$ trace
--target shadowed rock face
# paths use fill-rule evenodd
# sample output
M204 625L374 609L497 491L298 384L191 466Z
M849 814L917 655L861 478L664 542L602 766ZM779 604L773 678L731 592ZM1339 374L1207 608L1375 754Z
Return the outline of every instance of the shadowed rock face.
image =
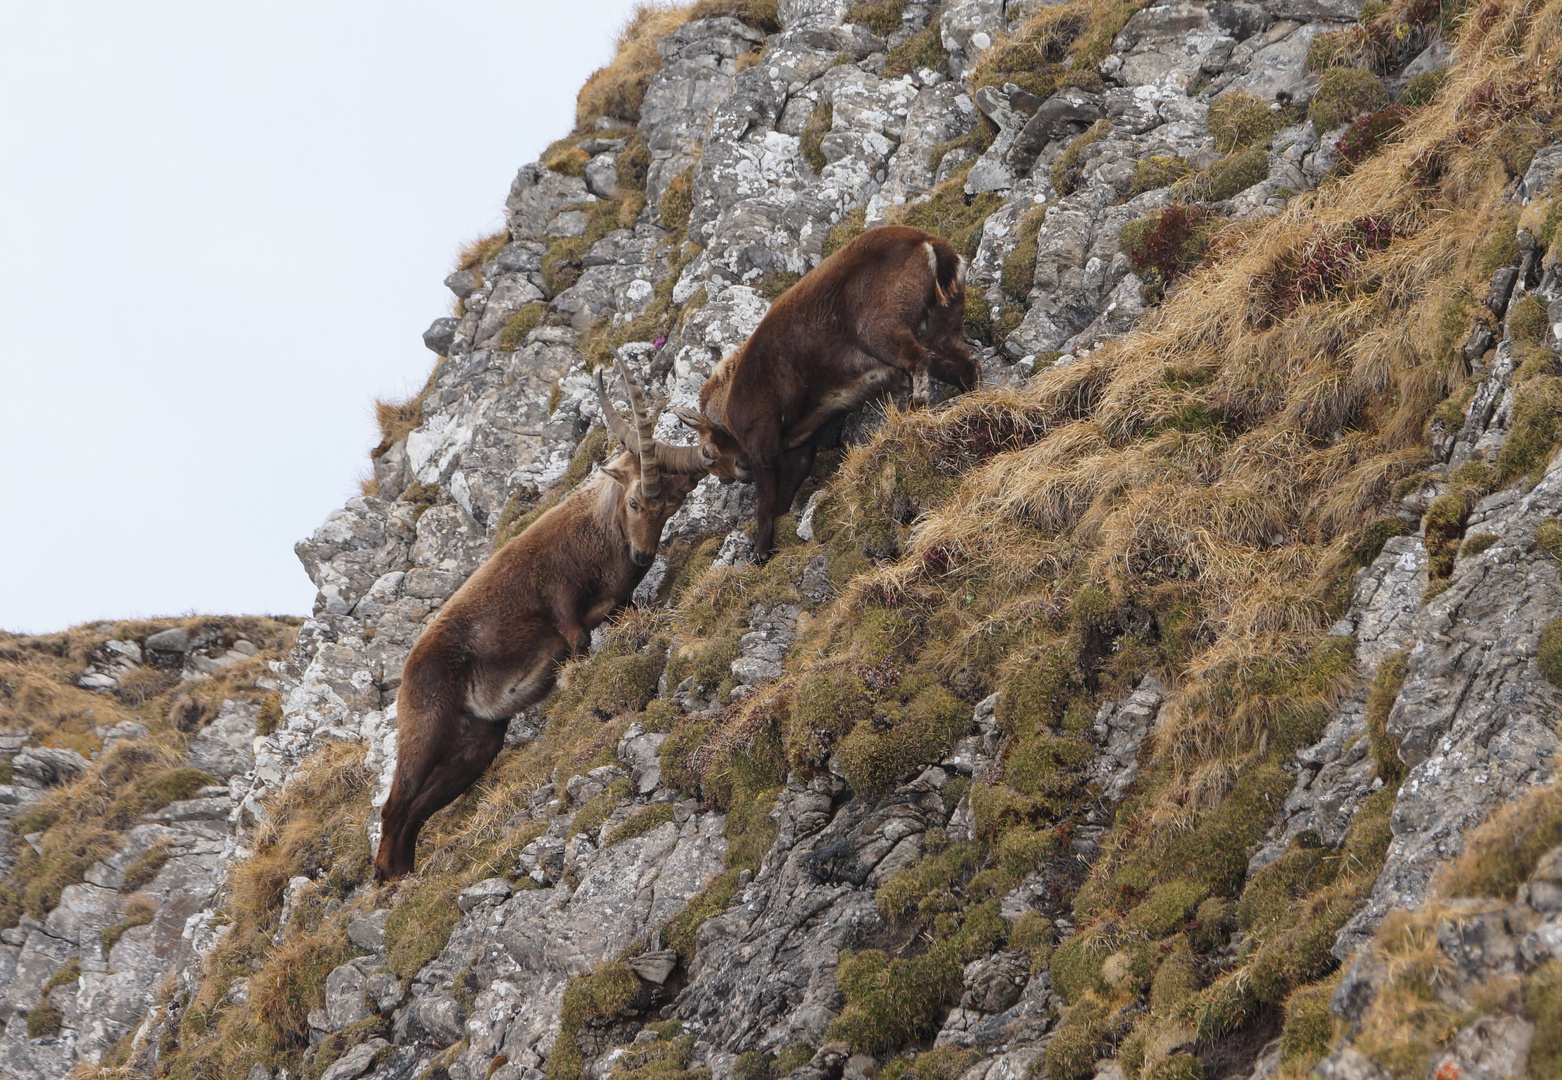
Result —
M0 934L4 1072L31 1080L58 1080L140 1028L132 1071L150 1072L169 1019L156 990L164 977L189 994L223 929L214 923L223 883L268 813L262 804L313 753L334 741L365 743L382 802L396 763L395 700L403 659L430 617L491 551L495 535L562 479L598 417L582 334L600 319L627 323L663 295L690 306L667 341L630 341L617 350L635 377L671 406L692 407L711 368L754 329L768 308L763 279L816 266L831 230L856 212L875 225L968 164L967 194L992 201L970 262L970 291L1000 309L1005 260L1034 241L1033 279L1010 330L979 355L987 385L1025 379L1043 353L1076 354L1130 328L1144 311L1143 283L1119 248L1123 225L1172 201L1168 188L1134 192L1137 164L1154 155L1215 162L1208 109L1229 90L1305 102L1317 84L1304 63L1312 39L1353 24L1360 4L1339 0L1152 4L1129 19L1100 67L1105 83L1040 98L1013 85L973 89L965 79L1007 26L1002 0L911 1L887 38L845 21L846 0L782 0L782 30L767 37L733 17L691 21L666 38L637 123L592 133L583 179L533 164L520 168L506 201L508 240L482 266L447 279L465 313L435 320L424 340L443 357L417 428L375 461L380 495L352 498L295 549L320 592L281 678L283 723L257 739L255 707L229 702L192 742L188 760L222 782L137 823L48 916ZM538 827L508 873L463 890L449 943L410 979L389 970L383 909L359 917L348 930L354 958L331 971L310 1025L315 1042L380 1014L389 1024L336 1059L325 1080L409 1080L438 1061L454 1080L541 1080L558 1036L565 983L626 954L653 1016L681 1019L715 1080L730 1080L743 1052L819 1048L793 1075L811 1080L864 1076L868 1064L826 1039L844 1000L836 975L841 950L885 944L875 888L938 843L971 839L975 820L961 785L999 767L1005 745L990 697L948 754L876 798L855 796L840 775L791 776L771 811L777 838L755 871L740 874L730 902L696 931L697 955L685 969L655 934L726 868L726 821L669 787L658 758L663 735L632 727L617 748L617 761L522 794L509 828ZM1427 548L1419 534L1394 538L1358 577L1348 615L1337 628L1368 677L1391 655L1406 651L1406 679L1387 722L1407 764L1387 862L1374 890L1335 944L1347 964L1388 910L1423 903L1431 873L1496 806L1550 777L1558 696L1535 670L1539 630L1562 612L1556 568L1533 549L1536 527L1562 511L1562 473L1553 467L1529 492L1500 491L1477 506L1467 528L1499 539L1456 563L1450 585L1427 603ZM1097 798L1072 824L1067 853L999 899L1004 920L1038 914L1067 936L1077 888L1153 743L1167 687L1150 677L1094 716L1086 774ZM1001 950L968 963L933 1042L983 1051L966 1080L1018 1080L1042 1056L1064 1006L1049 973ZM1364 691L1339 703L1321 739L1289 763L1296 780L1250 870L1273 863L1305 829L1337 845L1379 782L1367 751ZM800 622L840 587L821 553L797 582L803 604L753 604L725 701L689 678L657 693L685 715L719 710L781 676ZM672 521L636 600L655 605L677 544L719 538L717 565L746 557L752 491L706 480ZM1270 214L1330 171L1337 137L1302 122L1269 139L1267 175L1215 208L1236 218ZM594 240L567 284L543 272L550 243L586 234L592 205L617 193L618 160L633 133L649 148L646 212ZM1513 348L1502 341L1459 431L1438 434L1433 453L1451 466L1494 457L1512 423ZM105 693L139 665L196 676L230 659L185 633L103 650L81 684ZM1518 909L1480 929L1515 971L1560 951L1553 878L1537 880ZM1516 1019L1495 1017L1468 1026L1445 1051L1466 1064L1518 1061L1529 1037ZM0 797L5 817L84 766L61 752L27 747ZM103 951L102 932L125 918L124 873L153 849L168 857L141 893L153 914ZM949 57L940 68L886 75L886 55L931 24ZM26 1018L49 979L74 959L81 978L50 993L63 1019L58 1036L29 1039ZM633 1028L608 1028L587 1038L585 1076L602 1080L632 1047ZM689 177L691 253L678 250L657 211L670 186ZM570 811L621 781L632 790L595 830L576 833ZM1540 152L1517 198L1539 198L1556 182L1561 151ZM511 316L540 301L549 313L511 352L498 345ZM1562 297L1556 277L1512 272L1503 296ZM1078 136L1105 119L1105 135L1077 149L1070 191L1055 187L1052 170ZM659 824L617 844L607 834L643 809L660 809ZM1364 1057L1346 1048L1325 1066L1338 1076L1374 1076ZM986 118L998 133L984 150L947 146ZM1401 516L1417 522L1444 480L1406 497ZM802 137L824 105L829 119L812 163ZM511 743L537 739L537 715L512 721ZM1370 1000L1373 970L1362 966L1346 982ZM667 410L657 437L688 443ZM1415 71L1447 62L1438 44ZM295 877L286 913L311 885ZM1467 940L1446 947L1471 962Z

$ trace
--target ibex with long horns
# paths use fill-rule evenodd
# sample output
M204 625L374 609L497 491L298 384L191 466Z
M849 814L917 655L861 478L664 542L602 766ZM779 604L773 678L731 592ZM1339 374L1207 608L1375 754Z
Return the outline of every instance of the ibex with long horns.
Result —
M559 661L587 653L592 629L627 603L655 558L663 527L706 471L697 449L657 442L639 390L620 364L635 420L633 428L614 410L598 372L597 393L605 423L626 450L601 468L599 476L574 491L499 550L457 590L415 644L406 660L398 696L398 761L392 787L381 814L382 832L375 863L375 877L382 882L412 872L417 834L428 818L467 790L499 753L509 720L552 690Z
M678 417L698 432L705 467L724 482L753 480L757 490L756 560L763 562L773 553L776 518L787 510L812 466L820 428L911 377L913 404L927 404L930 374L965 391L976 387L980 376L963 336L965 309L965 262L948 241L904 225L870 229L814 269L776 300L746 343L720 363L700 391L700 410L676 409Z

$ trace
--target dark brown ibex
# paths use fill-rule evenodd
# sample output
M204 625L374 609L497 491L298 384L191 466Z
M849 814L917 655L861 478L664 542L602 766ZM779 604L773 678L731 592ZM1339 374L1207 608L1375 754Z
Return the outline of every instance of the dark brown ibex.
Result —
M776 300L746 343L720 363L701 389L700 410L678 409L677 416L699 433L702 461L722 482L753 480L758 492L755 560L763 562L773 553L776 518L787 510L812 466L820 428L911 376L913 404L927 404L930 374L967 391L978 385L979 371L964 340L965 261L946 240L903 225L870 229L822 263Z
M655 557L663 527L706 471L696 447L675 447L656 440L639 391L620 364L636 422L632 428L611 406L599 371L597 391L604 421L626 450L601 468L599 477L575 490L492 556L453 595L408 653L398 694L398 760L391 791L381 813L382 832L374 867L377 880L390 880L412 871L417 834L430 816L467 790L499 753L509 720L552 690L559 661L587 653L592 629L627 603Z

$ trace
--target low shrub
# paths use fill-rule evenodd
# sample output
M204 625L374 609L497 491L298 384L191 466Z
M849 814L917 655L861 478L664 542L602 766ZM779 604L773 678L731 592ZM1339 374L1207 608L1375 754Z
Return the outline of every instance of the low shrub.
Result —
M974 257L986 218L1003 203L1002 196L995 192L984 192L967 201L964 190L965 181L971 167L963 166L937 187L925 201L901 209L896 213L900 223L945 237L968 260Z
M1537 665L1542 675L1555 686L1562 688L1562 619L1556 619L1547 624L1540 637L1536 659Z
M659 217L663 226L679 238L685 234L693 207L693 166L672 180L663 191L658 206Z
M521 345L547 312L547 305L540 301L527 304L510 316L499 332L496 340L499 348L507 352L512 352Z
M724 16L734 18L767 34L779 32L782 28L778 12L778 0L698 0L689 11L690 19L703 19Z
M1207 122L1217 150L1224 153L1253 146L1267 140L1285 124L1285 119L1279 110L1270 109L1270 103L1257 96L1234 90L1222 95L1209 105Z
M842 952L836 975L846 1004L828 1030L828 1037L843 1040L860 1052L880 1054L935 1032L944 1009L961 990L963 965L988 951L1004 935L1005 927L994 901L970 906L962 915L944 915L930 949L915 958L892 957L878 949Z
M1388 100L1387 90L1382 80L1370 71L1353 67L1331 67L1320 73L1318 87L1309 106L1308 115L1318 132L1327 132L1350 120L1381 108Z
M1418 108L1431 104L1447 77L1447 68L1414 76L1407 81L1401 93L1400 103L1409 108Z
M1345 226L1327 230L1319 229L1307 240L1285 250L1268 270L1260 272L1254 279L1250 293L1253 298L1255 321L1261 326L1268 326L1288 316L1301 306L1327 298L1352 280L1360 263L1371 253L1387 249L1394 239L1393 223L1382 217L1369 215L1354 220Z
M1217 161L1208 168L1187 178L1178 185L1186 195L1200 201L1220 201L1230 198L1267 178L1269 170L1268 152L1260 146L1231 153Z
M952 152L959 151L967 153L971 157L977 157L993 143L998 133L998 128L993 122L984 116L980 116L974 128L965 134L937 144L930 155L930 168L936 174L945 158Z
M1050 176L1053 185L1061 196L1073 193L1082 178L1086 152L1089 147L1105 138L1110 130L1110 121L1104 118L1097 121L1087 130L1073 139L1051 167Z
M1133 176L1133 191L1137 194L1169 186L1190 175L1191 167L1184 157L1164 155L1153 155L1139 160L1136 164Z
M666 803L658 803L638 809L627 819L603 836L603 846L610 846L649 832L673 820L673 807Z
M1385 786L1397 789L1403 779L1404 767L1398 753L1398 748L1386 733L1386 722L1405 679L1408 653L1400 652L1383 659L1368 692L1366 711L1369 744L1379 775L1383 779Z
M156 904L147 897L135 897L127 905L124 916L120 921L105 928L101 936L103 955L107 956L127 930L150 924L156 915Z
M1391 105L1385 108L1360 116L1354 119L1335 146L1341 169L1354 169L1395 140L1408 115L1408 109L1400 105Z
M1550 327L1550 320L1545 301L1532 294L1526 294L1511 305L1508 315L1508 332L1515 344L1543 344Z
M828 232L822 246L822 257L827 258L848 244L865 231L865 208L859 208L849 212L836 224Z
M821 147L823 137L830 132L833 122L833 106L828 100L821 100L806 119L800 137L800 152L804 159L815 172L821 171L827 163Z
M1500 485L1522 477L1532 484L1537 482L1551 460L1562 437L1562 376L1541 376L1527 381L1515 388L1510 432L1498 455L1496 483Z
M900 27L906 0L858 0L846 11L845 20L861 25L880 36L887 36Z
M1120 232L1119 247L1140 274L1153 270L1166 280L1170 280L1194 268L1202 261L1214 221L1213 215L1202 207L1185 205L1180 203L1127 223Z
M1330 1000L1339 979L1333 978L1298 988L1287 997L1284 1004L1284 1020L1281 1036L1281 1059L1283 1064L1302 1063L1310 1064L1319 1060L1329 1052L1334 1038L1334 1020L1330 1010Z
M1092 994L1079 1001L1065 1012L1045 1051L1046 1075L1049 1080L1085 1080L1093 1074L1098 1049L1107 1032L1110 1006L1102 999Z
M1514 803L1499 810L1485 823L1467 837L1464 853L1441 872L1437 885L1439 894L1448 897L1488 897L1511 902L1521 884L1527 881L1546 852L1562 843L1562 793L1554 784L1532 791Z
M1536 541L1541 550L1555 563L1562 565L1562 523L1555 519L1547 519L1538 526L1536 532Z
M929 19L929 25L891 48L887 54L881 77L895 78L925 69L939 70L947 57L942 41L940 26L936 13Z
M385 936L387 966L400 977L410 980L443 949L461 913L454 900L461 887L460 881L437 876L421 882L393 906L386 919Z
M132 892L152 882L171 857L171 851L166 844L158 843L149 847L126 868L121 886L121 891Z
M1015 226L1019 238L1015 246L1002 262L1000 274L1000 283L1005 295L1016 301L1022 301L1028 296L1033 285L1038 251L1038 232L1045 218L1046 207L1033 207L1022 216Z

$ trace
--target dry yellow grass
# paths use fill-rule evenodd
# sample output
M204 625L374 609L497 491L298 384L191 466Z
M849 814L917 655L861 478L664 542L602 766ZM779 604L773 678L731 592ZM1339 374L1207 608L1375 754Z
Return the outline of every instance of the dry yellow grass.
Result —
M690 8L656 3L640 3L619 34L614 59L591 75L577 96L576 130L588 130L600 116L630 122L638 121L640 106L652 77L662 65L656 43L690 19Z
M423 405L434 386L443 358L434 366L421 390L407 399L399 401L376 399L374 403L375 420L382 437L381 442L370 453L371 459L380 457L395 444L421 425L423 418ZM364 483L373 481L372 474ZM363 494L370 494L366 488Z
M510 238L507 230L502 229L494 233L474 239L463 244L457 259L457 270L467 270L478 269L495 256L508 243Z

